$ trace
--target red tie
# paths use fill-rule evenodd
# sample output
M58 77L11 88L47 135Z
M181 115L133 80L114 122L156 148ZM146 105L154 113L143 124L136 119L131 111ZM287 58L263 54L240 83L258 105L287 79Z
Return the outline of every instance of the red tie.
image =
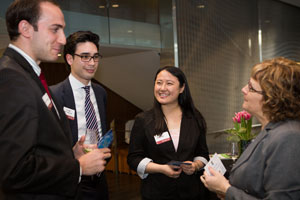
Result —
M39 77L39 78L41 81L41 82L45 89L50 99L51 99L51 97L48 87L45 77L42 71Z

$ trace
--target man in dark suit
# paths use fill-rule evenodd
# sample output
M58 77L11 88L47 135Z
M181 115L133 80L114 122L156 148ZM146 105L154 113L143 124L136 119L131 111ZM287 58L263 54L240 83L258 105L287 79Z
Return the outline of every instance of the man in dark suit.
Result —
M0 60L0 144L1 148L0 155L0 199L11 200L19 199L52 200L81 199L80 188L81 175L92 175L103 171L107 158L111 156L108 148L101 151L97 149L86 154L83 153L82 142L77 142L72 151L72 138L67 119L62 109L57 106L57 102L49 90L41 72L39 65L41 61L55 61L62 46L66 41L63 30L65 23L63 14L58 5L52 0L15 0L6 11L6 20L7 28L11 42Z
M89 95L91 100L94 113L96 115L95 122L98 122L95 124L99 139L106 133L106 115L105 111L106 101L106 91L98 84L92 83L91 80L96 72L101 56L99 53L99 36L89 31L79 31L72 34L67 38L67 42L64 48L64 58L71 71L69 77L62 82L56 85L51 87L53 94L58 100L69 120L69 123L72 131L73 143L74 145L85 134L87 129L90 129L88 119L87 119L85 107L87 94L84 88L88 87L90 91ZM97 200L99 199L104 200L108 199L108 190L104 172L102 172L100 176L95 175L93 176L82 176L82 188L83 198L86 200Z

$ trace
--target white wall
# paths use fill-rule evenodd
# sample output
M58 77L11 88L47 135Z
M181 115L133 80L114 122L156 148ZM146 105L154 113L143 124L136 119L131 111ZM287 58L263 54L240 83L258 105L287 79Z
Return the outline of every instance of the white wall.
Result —
M101 60L100 65L95 76L97 80L127 100L143 110L146 110L152 107L153 103L153 91L154 77L156 72L160 66L160 57L156 51L146 51L137 53L111 57L106 58Z

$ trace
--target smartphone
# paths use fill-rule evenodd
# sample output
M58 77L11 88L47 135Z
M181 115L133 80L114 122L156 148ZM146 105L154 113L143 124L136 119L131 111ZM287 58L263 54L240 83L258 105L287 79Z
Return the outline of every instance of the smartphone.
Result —
M186 163L182 162L181 164L186 165L191 165L193 163Z
M167 163L168 165L179 166L182 164L185 165L190 165L193 163L186 163L179 161L175 161L173 160Z
M171 160L173 161L171 161L166 164L176 166L181 166L179 165L183 162L177 161Z
M113 133L111 129L100 139L100 141L98 143L98 148L106 148L110 147L113 141Z

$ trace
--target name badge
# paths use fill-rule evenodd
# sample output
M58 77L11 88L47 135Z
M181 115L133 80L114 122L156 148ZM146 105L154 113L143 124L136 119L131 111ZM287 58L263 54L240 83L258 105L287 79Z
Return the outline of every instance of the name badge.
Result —
M156 142L156 144L161 144L171 140L170 136L169 136L168 132L163 132L161 136L155 135L154 138Z
M63 109L68 119L73 120L75 119L75 110L70 108L64 107L63 108Z
M47 93L45 93L42 97L43 100L45 104L48 108L50 111L53 105L52 102Z

